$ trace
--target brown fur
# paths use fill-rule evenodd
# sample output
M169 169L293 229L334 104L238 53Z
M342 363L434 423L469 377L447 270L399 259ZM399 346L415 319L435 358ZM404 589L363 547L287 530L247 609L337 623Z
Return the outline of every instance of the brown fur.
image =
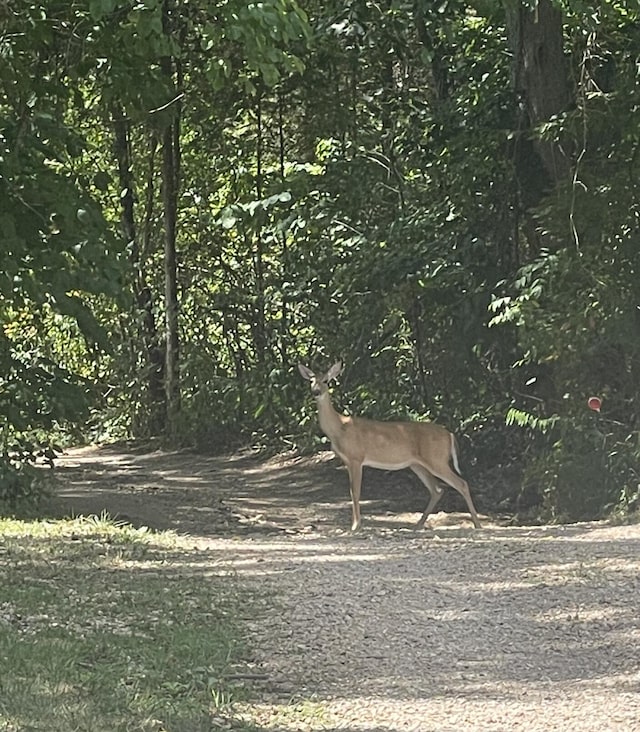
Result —
M422 527L444 492L438 481L450 485L464 497L475 527L481 526L472 500L468 484L458 473L455 437L442 426L428 422L382 422L339 414L333 407L327 385L341 373L342 365L339 361L324 374L316 374L300 363L299 368L301 375L310 382L312 391L317 403L320 427L331 442L332 448L344 463L349 473L352 504L352 530L357 530L361 523L359 503L360 499L363 465L389 470L411 469L428 489L430 494L430 500L416 527Z

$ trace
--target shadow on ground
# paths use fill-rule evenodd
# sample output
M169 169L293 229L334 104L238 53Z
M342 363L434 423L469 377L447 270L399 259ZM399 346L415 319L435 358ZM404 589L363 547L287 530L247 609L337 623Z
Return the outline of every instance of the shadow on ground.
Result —
M349 530L351 508L346 470L329 452L313 457L283 455L269 459L248 451L222 456L203 456L184 451L131 451L112 446L71 449L57 462L55 488L45 508L51 517L109 514L113 518L139 526L203 535L260 533L329 531ZM365 469L361 506L366 524L382 529L411 528L427 503L426 491L408 471L394 473ZM471 525L462 500L451 490L441 503L444 512L432 517L430 524Z

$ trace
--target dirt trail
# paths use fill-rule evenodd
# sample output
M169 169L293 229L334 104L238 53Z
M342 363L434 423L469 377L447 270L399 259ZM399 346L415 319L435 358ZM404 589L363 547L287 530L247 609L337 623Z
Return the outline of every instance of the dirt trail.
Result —
M348 529L351 521L347 473L330 452L314 458L281 455L275 458L265 459L249 451L223 456L203 456L184 451L132 451L113 446L69 450L58 463L55 471L61 481L48 509L58 515L108 512L112 517L159 530L170 529L195 535L218 536L222 533L337 531ZM367 525L383 529L409 529L427 504L427 492L410 473L386 474L365 468L362 508ZM466 513L442 512L432 518L431 523L471 525ZM452 492L442 506L458 504L463 509L463 501Z
M70 452L57 469L61 484L50 509L54 513L109 513L132 522L189 534L212 562L229 564L254 592L262 611L247 624L256 660L256 695L261 702L247 707L247 714L266 730L438 731L627 732L640 728L640 526L577 525L562 527L505 527L486 520L484 529L474 532L466 513L438 513L427 531L413 532L410 527L424 507L425 492L408 477L371 472L365 475L363 510L364 530L355 537L347 532L350 516L346 474L332 460L283 458L264 461L249 454L207 458L183 453L134 453L105 448Z

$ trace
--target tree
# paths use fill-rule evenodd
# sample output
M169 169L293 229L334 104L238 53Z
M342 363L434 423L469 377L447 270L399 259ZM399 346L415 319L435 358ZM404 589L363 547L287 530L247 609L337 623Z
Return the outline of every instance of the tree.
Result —
M637 134L632 144L627 123L635 124L638 86L633 66L639 44L635 26L639 10L627 3L606 3L589 15L585 7L564 5L564 31L570 39L572 74L577 91L571 103L558 79L545 98L544 116L538 115L534 139L545 173L545 185L519 177L534 197L529 199L527 236L546 245L535 249L514 278L509 296L495 300L496 322L515 324L525 385L508 416L510 422L547 432L529 461L524 485L538 483L548 515L577 518L595 517L616 506L627 507L637 501L637 415L634 407L635 387L631 385L637 357L638 323L633 303L635 296L623 273L637 269L636 248L633 244L637 207L629 198L629 185L635 190ZM584 407L589 392L609 395L608 417L597 423ZM552 48L559 48L559 11L539 3L544 15L544 27L554 26ZM541 58L559 56L545 46L548 36L538 40L532 50ZM626 171L623 181L613 170ZM564 156L568 166L558 164Z
M86 415L91 399L92 384L71 366L80 351L87 358L98 350L108 348L108 337L87 304L100 296L117 297L121 283L120 248L111 236L102 212L76 165L85 144L63 113L74 97L65 82L74 62L73 8L57 8L53 14L47 2L24 5L6 4L0 17L0 31L4 60L0 77L0 113L2 173L0 177L0 219L4 236L3 269L0 275L0 424L0 469L2 473L0 498L13 503L19 496L31 495L33 475L27 470L37 457L52 458L50 431ZM72 338L80 343L69 353L63 353ZM71 51L61 58L55 51L62 44Z
M2 115L5 121L2 213L8 226L8 273L2 280L5 354L14 387L28 397L36 381L26 370L48 358L86 395L94 420L83 427L113 436L173 433L172 442L222 448L243 440L297 444L314 418L292 366L299 359L319 367L340 356L352 365L344 377L345 407L377 417L435 418L466 437L476 485L487 484L487 503L554 516L597 515L611 505L633 506L637 482L638 246L638 9L622 0L594 4L556 1L331 2L272 0L263 3L102 0L66 5L42 1L3 5ZM585 408L585 393L606 396L600 423ZM17 8L27 9L28 31L23 31ZM0 412L16 425L7 400Z

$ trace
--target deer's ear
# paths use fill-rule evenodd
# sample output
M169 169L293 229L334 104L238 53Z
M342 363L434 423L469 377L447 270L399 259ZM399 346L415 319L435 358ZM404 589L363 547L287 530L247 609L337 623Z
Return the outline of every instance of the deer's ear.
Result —
M299 371L303 378L310 381L314 377L314 373L307 367L299 362L298 367Z
M338 361L332 365L328 372L327 371L326 380L329 381L335 379L342 373L343 369L343 365L342 361Z

